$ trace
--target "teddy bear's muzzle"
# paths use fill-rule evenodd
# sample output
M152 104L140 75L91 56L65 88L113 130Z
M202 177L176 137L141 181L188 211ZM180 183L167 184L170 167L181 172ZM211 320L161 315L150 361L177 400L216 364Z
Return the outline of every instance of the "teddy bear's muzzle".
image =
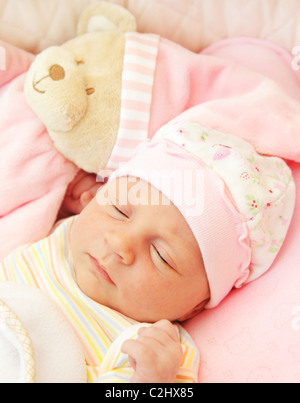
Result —
M82 61L77 62L74 54L67 49L55 46L47 49L36 57L27 74L24 88L27 101L29 105L42 121L49 131L68 132L78 125L85 115L87 111L89 102L88 99L96 91L86 82L85 70L81 68Z
M72 66L63 67L59 64L53 64L47 70L46 74L36 78L36 71L27 80L25 87L28 103L48 128L48 130L66 132L71 130L78 124L85 114L88 106L88 102L87 98L95 92L94 88L87 88L84 77Z
M35 91L41 94L45 94L47 92L42 90L41 91L38 87L38 83L39 84L44 80L48 78L50 78L54 81L60 81L65 79L66 75L66 73L63 67L57 64L54 65L49 68L49 75L46 76L37 81L33 81L32 85L33 85L34 92ZM92 95L95 91L95 89L91 87L86 89L86 94L88 95Z
M33 86L34 91L35 91L41 94L45 94L47 92L44 90L39 89L38 85L43 81L48 78L50 78L54 81L59 81L65 79L66 75L65 71L63 67L57 64L53 65L52 65L49 70L49 74L43 77L37 81L33 80L32 86Z

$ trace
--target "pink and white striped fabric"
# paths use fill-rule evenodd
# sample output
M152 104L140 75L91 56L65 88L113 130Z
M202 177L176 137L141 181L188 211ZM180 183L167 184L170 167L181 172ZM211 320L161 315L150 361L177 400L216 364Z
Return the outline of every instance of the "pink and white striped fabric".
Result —
M160 37L156 35L143 35L134 33L126 34L126 41L123 73L122 80L121 111L121 115L120 126L117 140L112 154L106 169L115 170L119 165L119 163L127 162L133 155L134 151L138 145L148 137L148 132L154 80Z
M289 147L299 142L293 131L287 133L286 119L282 119L282 130L278 130L278 122L265 118L273 115L274 99L289 106L290 110L294 110L293 119L297 119L299 115L298 110L299 95L297 91L299 79L295 71L291 69L291 58L289 54L275 45L263 40L243 38L220 42L216 51L207 49L200 54L195 54L164 38L149 34L130 33L126 35L123 77L121 99L121 117L118 137L107 168L112 171L118 168L120 163L127 162L133 155L138 145L147 139L151 139L161 127L174 119L196 120L207 127L241 137L252 144L259 153L272 155L299 161L299 147ZM278 134L278 138L270 143L269 132ZM267 125L276 125L274 130L266 130ZM288 120L292 119L289 112ZM230 57L225 57L229 51Z

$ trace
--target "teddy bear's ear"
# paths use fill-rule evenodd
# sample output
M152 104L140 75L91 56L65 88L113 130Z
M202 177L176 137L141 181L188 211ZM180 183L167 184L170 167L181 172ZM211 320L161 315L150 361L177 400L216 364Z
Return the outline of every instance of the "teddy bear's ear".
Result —
M137 26L135 17L126 9L120 6L102 1L97 2L99 3L93 4L86 8L81 17L78 24L77 31L77 35L81 35L89 32L106 31L118 31L124 33L129 32L133 32L137 30Z

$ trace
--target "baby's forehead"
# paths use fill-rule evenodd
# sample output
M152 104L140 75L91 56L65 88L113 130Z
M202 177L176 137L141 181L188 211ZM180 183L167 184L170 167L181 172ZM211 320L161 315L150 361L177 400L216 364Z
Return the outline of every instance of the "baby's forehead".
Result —
M113 198L116 198L120 204L129 204L133 206L144 206L155 207L160 206L164 207L171 206L175 207L173 203L160 191L155 187L149 183L137 177L123 177L115 178L108 183L108 195Z

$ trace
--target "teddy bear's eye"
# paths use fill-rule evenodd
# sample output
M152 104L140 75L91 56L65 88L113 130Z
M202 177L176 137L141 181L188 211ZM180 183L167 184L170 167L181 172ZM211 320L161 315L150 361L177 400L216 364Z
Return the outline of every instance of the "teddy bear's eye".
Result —
M77 65L84 64L84 61L82 60L78 60L80 61L76 61L76 63Z
M95 93L95 89L93 88L90 88L86 89L86 91L87 95L91 95Z

